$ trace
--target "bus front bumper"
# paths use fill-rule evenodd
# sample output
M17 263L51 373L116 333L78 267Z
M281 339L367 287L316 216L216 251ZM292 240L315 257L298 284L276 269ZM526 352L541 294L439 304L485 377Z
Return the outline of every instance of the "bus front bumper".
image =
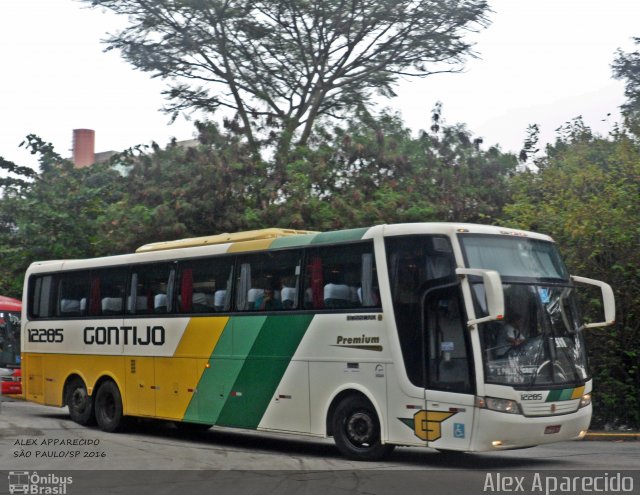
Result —
M570 414L536 417L528 417L518 414L511 414L483 409L477 410L477 418L475 430L471 446L471 451L494 451L530 447L542 444L580 439L585 435L591 420L592 406L589 405Z

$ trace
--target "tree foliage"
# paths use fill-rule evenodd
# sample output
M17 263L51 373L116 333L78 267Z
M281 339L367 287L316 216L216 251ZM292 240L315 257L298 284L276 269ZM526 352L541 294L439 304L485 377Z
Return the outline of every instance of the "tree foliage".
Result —
M77 170L70 161L64 159L57 154L50 144L31 134L23 144L39 157L40 169L39 173L24 167L12 167L16 178L4 183L0 205L0 293L20 298L22 293L22 284L25 269L32 261L50 259L62 259L95 256L103 253L98 249L102 213L106 206L114 202L120 195L121 176L107 166L97 166Z
M103 235L104 249L120 252L131 252L141 244L184 237L208 235L213 233L234 232L248 228L249 222L246 217L246 211L267 202L272 193L263 188L266 179L265 164L248 159L247 146L231 133L221 133L215 125L199 124L200 136L198 146L183 147L174 142L163 149L154 144L151 149L126 153L112 158L112 163L124 168L125 172L123 194L119 201L108 205L103 215L105 221Z
M367 114L354 117L343 126L324 129L307 145L294 148L286 170L287 181L277 182L272 174L273 163L248 159L248 145L232 130L221 130L214 124L199 124L200 136L198 146L186 148L173 144L163 150L157 147L141 154L116 157L115 162L128 164L124 195L119 203L109 206L103 216L109 226L103 241L126 251L146 242L272 226L276 227L325 230L392 222L459 219L488 223L498 218L509 197L507 183L517 164L515 157L494 147L485 152L462 125L448 126L443 123L437 133L423 133L418 137L413 137L398 115L383 113L375 118Z
M253 212L257 225L276 225L323 230L386 223L417 221L442 221L459 219L489 223L500 215L502 206L509 198L507 183L517 164L516 158L493 147L486 151L481 148L481 139L474 139L462 125L448 126L443 122L436 132L422 132L414 137L398 115L384 112L375 117L367 114L357 114L340 127L324 128L307 146L294 148L287 170L288 180L282 186L274 200Z
M170 101L167 110L173 112L200 110L210 114L222 108L231 110L233 117L230 121L246 139L254 156L258 156L265 145L276 148L276 163L284 167L291 144L306 145L317 122L322 117L342 117L361 107L368 107L371 94L391 95L399 76L425 76L435 72L460 70L464 57L471 54L471 46L464 36L487 25L485 14L488 9L486 0L290 0L268 1L244 0L84 0L129 17L129 26L106 39L109 49L117 49L135 67L167 80L170 86L165 93Z
M622 107L623 112L627 120L627 126L633 129L636 134L640 135L640 103L640 49L629 53L618 50L616 58L612 65L614 78L625 80L625 94L627 101ZM636 45L640 46L640 37L634 39Z

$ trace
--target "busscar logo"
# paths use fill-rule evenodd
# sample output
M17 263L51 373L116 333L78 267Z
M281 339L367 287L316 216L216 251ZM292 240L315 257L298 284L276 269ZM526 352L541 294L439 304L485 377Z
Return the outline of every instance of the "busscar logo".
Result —
M363 315L347 315L346 318L347 321L382 321L383 319L383 315L381 314L367 314Z
M67 486L73 483L72 476L59 476L55 474L51 474L41 475L36 472L31 473L28 471L9 471L8 477L9 489L10 494L20 493L38 495L63 495L67 494Z
M380 341L379 337L371 337L363 334L363 335L356 337L350 337L338 336L335 344L331 346L339 347L357 349L381 352L384 348L380 345Z

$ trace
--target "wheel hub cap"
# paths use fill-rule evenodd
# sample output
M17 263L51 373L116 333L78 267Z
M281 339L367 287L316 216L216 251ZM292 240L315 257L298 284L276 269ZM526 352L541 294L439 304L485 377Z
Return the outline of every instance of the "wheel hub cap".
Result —
M371 418L369 415L362 413L354 413L349 419L347 425L347 432L352 441L359 443L365 443L370 441L373 433L373 423Z

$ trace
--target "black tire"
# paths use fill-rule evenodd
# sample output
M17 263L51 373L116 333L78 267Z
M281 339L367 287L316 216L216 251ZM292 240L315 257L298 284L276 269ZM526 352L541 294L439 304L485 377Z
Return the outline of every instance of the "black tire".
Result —
M394 446L381 443L380 424L375 410L369 401L363 397L353 396L344 399L339 403L335 410L332 423L334 439L337 447L343 455L353 460L370 461L379 460L385 457L393 450Z
M66 386L65 401L69 409L69 413L72 420L77 423L84 426L95 424L94 408L93 399L88 393L86 386L81 378L77 377L71 380Z
M110 380L103 383L97 391L94 403L96 420L100 429L106 432L115 432L121 429L124 425L123 411L121 395L117 386L113 381Z

